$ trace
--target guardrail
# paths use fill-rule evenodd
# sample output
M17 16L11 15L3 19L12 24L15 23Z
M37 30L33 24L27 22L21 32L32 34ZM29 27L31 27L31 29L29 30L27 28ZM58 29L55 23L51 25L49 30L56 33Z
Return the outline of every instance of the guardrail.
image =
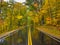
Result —
M27 27L28 26L23 26L19 28L11 31L6 32L2 34L0 34L0 39L3 38L5 38L11 35L12 35L22 29Z
M19 45L22 44L20 45L24 44L27 45L27 34L23 34L25 35L24 37L21 31L27 27L28 26L23 26L15 30L10 31L0 35L0 45ZM5 40L8 39L10 40ZM26 30L25 29L25 31L26 31ZM25 40L25 38L26 38L26 39ZM7 41L7 42L6 43L6 41ZM2 42L3 42L3 43L2 44Z
M39 32L40 30L40 37L42 45L47 45L46 43L49 41L45 41L46 37L46 36L50 38L51 40L50 41L51 43L49 45L60 45L60 38L58 38L51 34L49 34L46 32L45 32L38 28L36 28Z

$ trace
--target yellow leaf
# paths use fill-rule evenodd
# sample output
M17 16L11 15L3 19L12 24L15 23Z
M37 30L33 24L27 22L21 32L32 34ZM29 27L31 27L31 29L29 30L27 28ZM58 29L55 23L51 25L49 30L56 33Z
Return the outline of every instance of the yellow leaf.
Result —
M22 19L24 17L19 15L18 14L17 19Z

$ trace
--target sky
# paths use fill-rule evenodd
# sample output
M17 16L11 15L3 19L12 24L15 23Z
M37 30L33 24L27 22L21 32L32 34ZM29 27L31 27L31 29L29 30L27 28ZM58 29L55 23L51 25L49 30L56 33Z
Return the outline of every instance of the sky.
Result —
M26 1L27 0L14 0L17 2L21 2L22 3ZM8 0L3 0L6 1L10 1Z

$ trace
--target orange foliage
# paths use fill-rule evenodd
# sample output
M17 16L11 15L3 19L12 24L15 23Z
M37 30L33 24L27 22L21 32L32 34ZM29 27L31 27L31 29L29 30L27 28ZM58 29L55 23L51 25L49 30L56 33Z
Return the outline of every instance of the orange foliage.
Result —
M3 20L0 19L0 25L4 24L3 23Z
M51 18L49 17L47 17L46 20L51 20Z
M38 3L34 3L34 7L38 8L36 7L38 7Z

